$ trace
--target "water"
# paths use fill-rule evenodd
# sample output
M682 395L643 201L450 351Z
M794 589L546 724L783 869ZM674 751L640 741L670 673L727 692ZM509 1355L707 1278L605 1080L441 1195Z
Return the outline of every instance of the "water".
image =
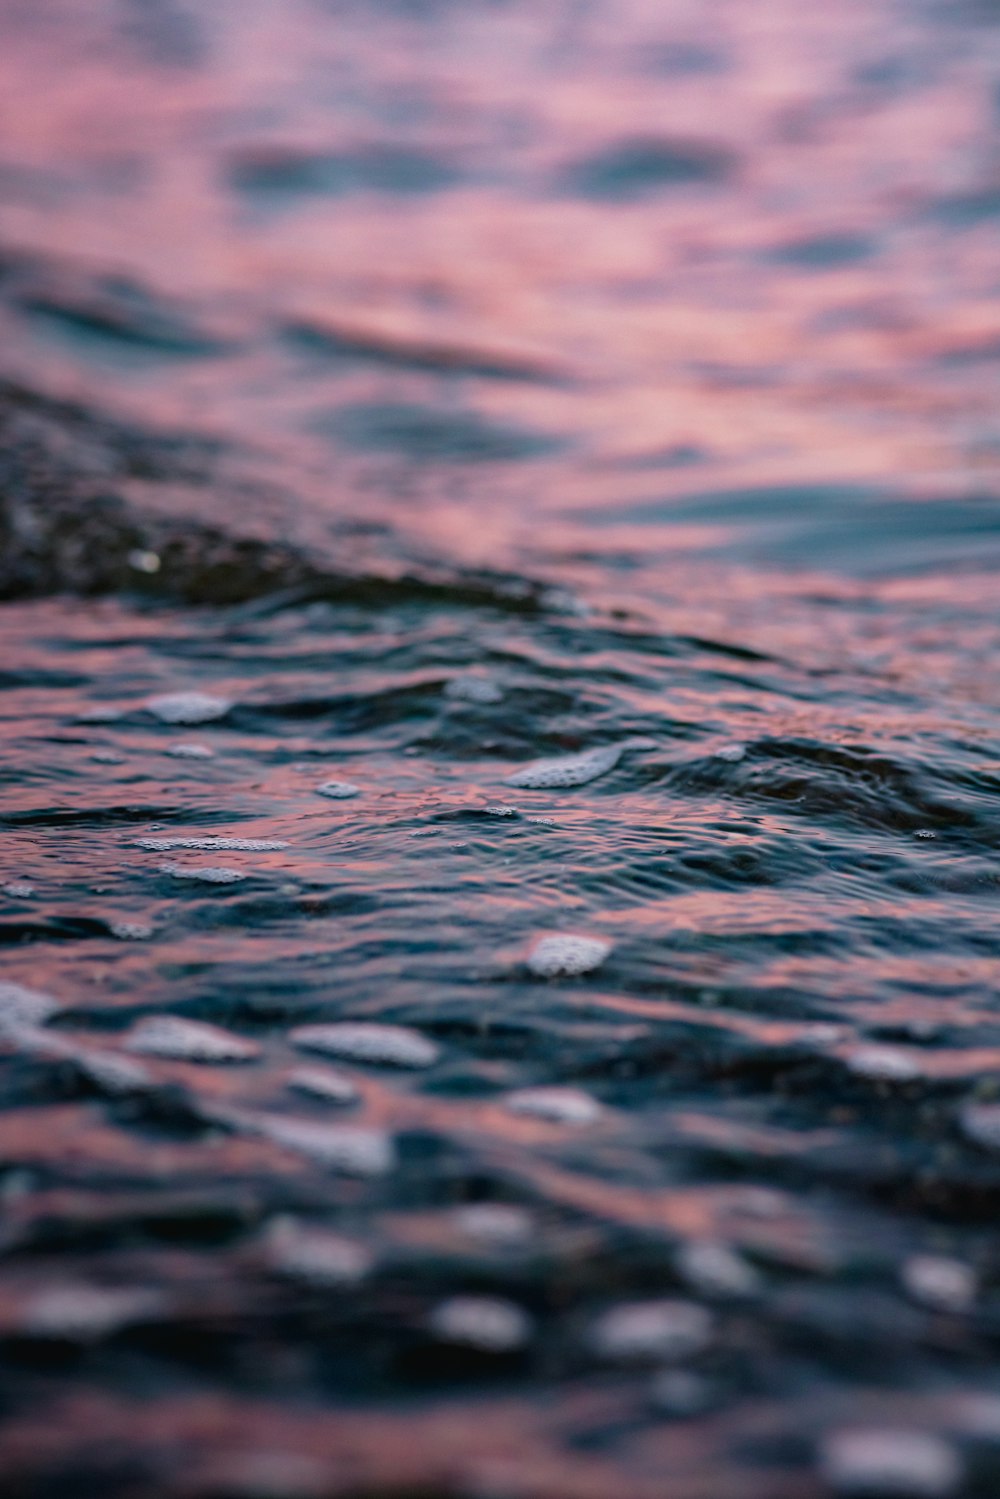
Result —
M797 4L356 3L57 0L1 8L0 311L0 1466L12 1495L154 1499L445 1499L817 1499L825 1493L992 1496L1000 1474L1000 1267L994 1223L1000 1185L1000 611L998 10L988 2Z

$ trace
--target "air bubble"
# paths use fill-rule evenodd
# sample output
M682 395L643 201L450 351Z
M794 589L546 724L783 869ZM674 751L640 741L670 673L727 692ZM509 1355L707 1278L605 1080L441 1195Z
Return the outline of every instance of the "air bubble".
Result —
M148 1017L139 1021L128 1034L123 1043L128 1051L171 1059L207 1063L246 1062L260 1055L260 1048L257 1044L214 1026L198 1021L166 1015Z
M209 759L214 757L215 751L208 746L203 744L190 742L184 742L166 747L165 753L177 758L196 759Z
M442 1341L488 1353L499 1354L514 1352L529 1342L533 1329L532 1320L525 1311L514 1303L499 1298L465 1296L452 1298L435 1307L429 1318L430 1330Z
M290 846L286 840L214 836L185 836L181 837L145 837L135 840L134 846L150 851L164 852L174 850L265 852L285 849Z
M524 789L540 789L579 786L594 780L610 771L618 764L624 748L621 744L597 748L571 755L546 758L529 763L505 778L505 784Z
M539 1087L515 1091L505 1096L504 1105L511 1113L529 1116L556 1123L582 1125L593 1123L601 1116L601 1106L594 1098L580 1090L560 1087Z
M502 701L504 695L502 690L495 681L486 676L473 673L468 673L454 677L445 686L444 691L447 698L479 705L493 705Z
M332 780L315 787L317 793L330 799L348 799L360 794L360 788L356 785L346 781Z
M334 1104L345 1105L357 1102L361 1096L360 1091L350 1078L334 1069L318 1067L303 1067L293 1071L288 1077L286 1085L298 1091Z
M513 1204L495 1203L475 1203L456 1208L453 1213L453 1221L458 1230L469 1237L502 1247L524 1244L533 1237L535 1227L533 1218L526 1210Z
M919 1430L882 1430L873 1428L841 1431L830 1435L823 1444L820 1455L820 1472L835 1494L842 1496L862 1496L866 1499L947 1499L959 1489L962 1481L962 1466L956 1450L941 1438Z
M329 1231L304 1226L292 1219L283 1216L270 1225L265 1241L268 1260L274 1269L286 1276L320 1286L345 1286L358 1284L370 1273L374 1262L372 1253L365 1245Z
M22 1329L36 1336L82 1342L99 1341L136 1322L144 1320L162 1308L162 1298L152 1290L64 1284L43 1291L32 1297L24 1309L21 1320Z
M141 1064L108 1052L88 1051L78 1049L73 1058L82 1073L104 1092L114 1096L146 1091L155 1085L151 1075Z
M921 1068L908 1054L893 1048L880 1046L864 1046L851 1051L845 1058L846 1066L854 1075L875 1081L894 1082L911 1082L921 1076Z
M902 1267L901 1276L904 1287L913 1299L935 1309L956 1313L967 1312L974 1303L977 1288L975 1275L971 1267L961 1261L941 1256L921 1256L907 1258Z
M109 931L111 935L120 940L131 941L141 941L150 939L154 933L154 927L150 924L122 920L109 923Z
M591 972L601 965L612 950L613 944L605 939L567 933L555 933L538 938L530 949L526 960L529 971L539 977L576 976Z
M679 1361L701 1354L710 1343L713 1331L713 1322L710 1312L694 1302L679 1300L660 1300L624 1304L609 1310L593 1325L590 1344L601 1357L618 1362Z
M242 1122L275 1143L329 1168L357 1177L375 1177L384 1175L392 1170L396 1162L392 1138L384 1132L357 1126L328 1124L281 1115L246 1116Z
M690 1242L681 1246L676 1255L675 1263L679 1274L692 1291L709 1298L736 1299L751 1297L761 1289L760 1278L754 1268L729 1245L715 1242Z
M8 981L0 981L0 1031L9 1026L19 1027L41 1025L59 1009L59 1003L48 994Z
M160 872L170 875L176 878L221 885L236 883L248 878L244 872L222 866L202 866L168 864L160 866Z
M290 1039L297 1046L359 1061L409 1068L429 1067L438 1059L439 1049L436 1044L417 1031L406 1027L357 1022L339 1022L298 1027L290 1032Z
M147 700L145 707L165 724L193 724L211 721L224 717L232 707L232 701L212 695L195 691L181 692L155 696Z
M959 1116L959 1120L962 1131L970 1141L989 1150L1000 1151L1000 1104L971 1104L964 1107Z

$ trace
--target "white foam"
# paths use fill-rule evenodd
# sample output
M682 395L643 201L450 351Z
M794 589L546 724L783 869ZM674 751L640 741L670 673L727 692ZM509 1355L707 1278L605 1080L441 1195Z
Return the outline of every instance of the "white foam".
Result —
M110 749L97 749L90 754L89 758L92 762L113 765L124 764L126 757L118 752Z
M213 884L230 884L240 882L248 877L244 872L228 867L167 864L160 866L160 872L182 879Z
M360 794L360 788L356 785L347 781L331 780L320 785L315 788L318 794L331 799L348 799Z
M594 780L610 771L618 764L624 749L624 745L608 745L565 756L543 758L525 765L505 778L505 784L524 789L538 789L579 786Z
M591 1331L591 1343L597 1353L604 1358L618 1362L679 1361L698 1355L708 1346L713 1334L713 1319L708 1311L696 1303L682 1300L666 1299L623 1304L608 1311L595 1323Z
M519 815L518 809L510 806L502 805L487 805L483 810L488 815L499 818L517 818Z
M79 1049L74 1058L82 1072L104 1091L114 1095L141 1092L154 1086L154 1079L144 1066L132 1060L109 1052Z
M731 743L719 747L713 751L713 757L730 762L737 762L743 759L747 751L747 745L740 743Z
M902 1266L901 1277L904 1287L914 1300L932 1308L955 1313L966 1312L973 1306L977 1291L976 1276L971 1267L961 1261L941 1256L918 1255L907 1259Z
M920 1067L912 1057L904 1052L888 1046L871 1045L860 1047L850 1052L845 1059L847 1068L857 1076L876 1081L895 1082L913 1081L922 1075Z
M553 1086L523 1089L508 1094L503 1101L506 1108L511 1112L557 1123L576 1125L587 1125L598 1119L602 1111L599 1103L588 1094L574 1088Z
M331 1103L345 1105L357 1102L361 1096L360 1091L349 1077L330 1068L316 1067L301 1067L288 1074L287 1085L291 1088Z
M433 1309L429 1319L429 1326L436 1337L443 1341L489 1353L501 1354L518 1350L529 1341L533 1331L533 1322L527 1313L513 1302L493 1297L460 1296L446 1300Z
M208 851L237 851L254 852L277 851L287 848L290 844L286 840L214 836L182 836L178 837L143 837L135 840L134 846L150 851L168 851L178 849Z
M284 1217L273 1221L265 1237L267 1257L274 1269L287 1276L320 1286L343 1286L359 1284L370 1272L374 1262L372 1252L363 1244L326 1230L305 1226L290 1218Z
M97 1341L160 1310L163 1301L157 1292L145 1289L120 1288L67 1283L39 1292L28 1301L22 1313L21 1325L24 1330L38 1336L64 1338L82 1342Z
M709 1298L736 1299L754 1296L761 1288L760 1277L752 1266L730 1246L722 1242L687 1242L679 1248L675 1260L677 1271L690 1289Z
M142 1065L128 1058L106 1051L95 1049L63 1033L42 1029L34 1025L12 1025L0 1031L3 1039L24 1053L47 1060L69 1061L106 1093L118 1095L142 1091L154 1085L154 1080Z
M32 1026L42 1024L60 1008L58 1002L48 994L8 981L0 980L0 1034L7 1026Z
M845 1496L864 1495L866 1499L947 1499L959 1489L963 1477L961 1461L955 1449L943 1439L925 1431L860 1428L839 1431L828 1436L820 1449L820 1469L823 1477L835 1494Z
M114 921L109 924L109 932L116 938L120 940L132 940L136 941L147 940L153 936L154 926L145 923L126 921Z
M969 1140L987 1149L1000 1151L1000 1104L968 1104L961 1110L959 1121L963 1132Z
M276 1143L323 1165L352 1176L375 1177L387 1174L397 1164L392 1137L383 1131L351 1125L335 1125L282 1115L261 1115L241 1116L239 1121Z
M25 882L12 882L2 886L2 893L12 898L23 899L29 898L35 894L35 887L29 883Z
M537 938L529 950L526 961L528 969L537 977L577 976L593 971L601 965L611 952L613 944L602 938L569 933L553 933Z
M192 742L182 742L167 747L165 752L173 757L191 759L208 759L214 757L214 750L204 744Z
M451 679L445 686L444 691L448 698L480 705L492 705L503 701L503 691L495 681L486 676L473 673L465 673Z
M209 1063L245 1062L257 1057L261 1050L257 1044L212 1025L171 1015L147 1017L137 1022L124 1040L125 1049L137 1053L179 1060Z
M217 696L196 691L184 691L151 697L146 703L147 709L163 722L171 724L194 724L216 720L226 715L232 706L231 701Z
M359 1022L338 1022L297 1027L290 1032L290 1040L297 1046L359 1061L391 1065L408 1068L421 1068L430 1066L439 1058L439 1049L436 1044L417 1031L407 1027Z
M452 1216L457 1229L468 1237L501 1246L519 1245L528 1242L534 1236L535 1224L530 1212L513 1204L495 1203L478 1203L465 1205L455 1209Z

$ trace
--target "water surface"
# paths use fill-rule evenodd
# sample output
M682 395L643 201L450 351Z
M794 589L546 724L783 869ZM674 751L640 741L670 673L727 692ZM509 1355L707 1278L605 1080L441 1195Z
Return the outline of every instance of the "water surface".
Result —
M0 1115L0 1459L13 1493L223 1499L460 1495L473 1499L817 1499L838 1481L830 1437L854 1426L928 1434L956 1456L932 1494L992 1495L1000 1468L998 1191L1000 786L999 15L989 3L414 4L57 0L2 8L0 666L0 946ZM555 933L592 939L590 971L546 976L536 943ZM407 1029L331 1039L308 1029L347 1022ZM595 759L536 775L534 761L593 752ZM152 1028L167 1016L215 1029Z

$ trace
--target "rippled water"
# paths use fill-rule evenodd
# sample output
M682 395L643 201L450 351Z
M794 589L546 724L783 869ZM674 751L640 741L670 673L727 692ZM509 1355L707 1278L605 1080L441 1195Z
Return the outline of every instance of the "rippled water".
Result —
M1000 155L1000 13L991 2L419 4L57 0L0 6L0 714L0 1463L10 1495L154 1499L654 1499L818 1499L823 1493L993 1496L1000 1474L1000 1011L1000 609Z

